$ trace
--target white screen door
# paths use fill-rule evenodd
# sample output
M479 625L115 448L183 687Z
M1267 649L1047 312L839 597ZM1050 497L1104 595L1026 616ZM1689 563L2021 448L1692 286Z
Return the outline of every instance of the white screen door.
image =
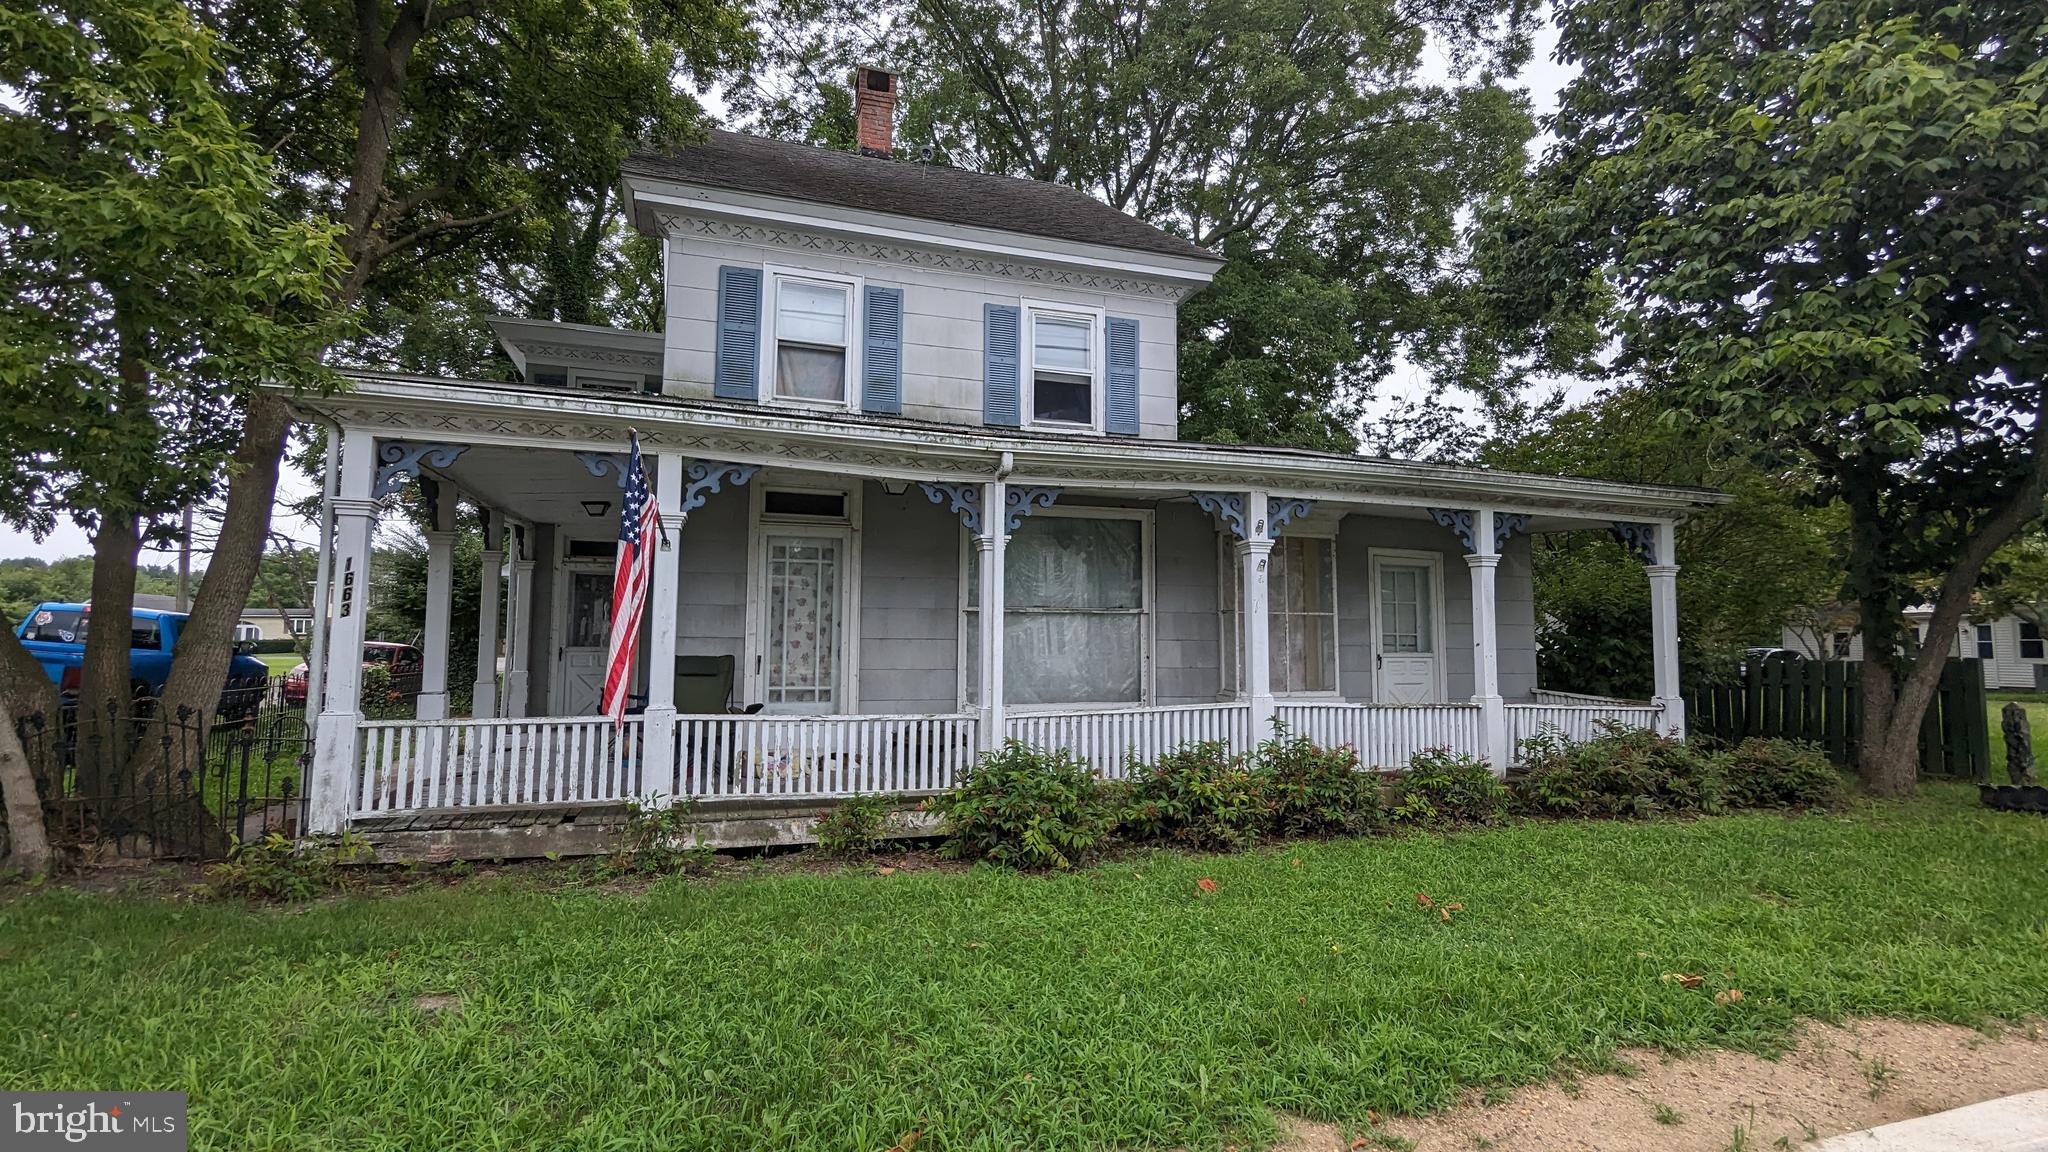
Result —
M839 707L843 694L842 619L844 614L848 544L844 534L768 532L762 539L765 582L760 650L762 657L762 697L766 711L792 713L831 713Z
M1431 563L1386 557L1373 558L1375 597L1375 701L1387 704L1420 704L1436 702L1440 699L1435 566Z
M600 707L609 640L614 574L608 571L570 571L566 592L566 613L561 654L562 673L556 707L559 716L597 716Z

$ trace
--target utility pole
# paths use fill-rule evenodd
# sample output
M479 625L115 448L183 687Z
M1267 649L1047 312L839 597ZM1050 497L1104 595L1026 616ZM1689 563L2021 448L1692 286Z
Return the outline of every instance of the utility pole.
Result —
M188 612L190 607L190 584L193 524L193 513L189 505L182 515L182 531L179 557L176 610L181 613Z

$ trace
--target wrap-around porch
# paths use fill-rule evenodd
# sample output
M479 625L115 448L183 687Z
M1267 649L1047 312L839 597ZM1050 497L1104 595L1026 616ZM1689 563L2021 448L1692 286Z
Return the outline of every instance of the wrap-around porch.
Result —
M1390 770L1432 747L1483 758L1504 771L1521 741L1545 728L1584 738L1602 721L1680 732L1671 498L1589 509L1474 472L1464 491L1385 491L1244 470L1219 477L1214 451L1193 448L1114 470L1054 445L1040 458L968 437L886 465L825 451L705 452L687 436L643 422L639 433L662 515L631 712L620 725L594 715L609 608L624 426L580 444L504 432L434 439L343 422L329 472L333 557L308 706L318 712L311 821L317 830L404 812L669 800L817 800L863 793L925 794L953 787L981 752L1008 740L1070 752L1111 778L1190 741L1219 741L1242 753L1278 731L1357 749L1363 767ZM1591 700L1538 689L1528 543L1534 531L1605 531L1648 565L1657 682L1647 701ZM432 486L422 690L411 719L364 716L359 661L374 520L401 483ZM455 579L479 580L478 671L468 716L450 715L448 618ZM473 503L487 527L479 572L453 571L454 502ZM780 429L779 446L805 445L801 432Z

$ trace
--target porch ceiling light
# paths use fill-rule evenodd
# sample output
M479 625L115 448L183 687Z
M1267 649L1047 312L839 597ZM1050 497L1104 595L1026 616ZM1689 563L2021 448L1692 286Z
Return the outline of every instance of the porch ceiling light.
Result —
M603 500L583 500L581 505L586 514L594 518L603 517L609 510L610 502Z
M906 493L909 487L909 481L898 479L889 479L881 482L882 487L886 494L893 496L900 496Z

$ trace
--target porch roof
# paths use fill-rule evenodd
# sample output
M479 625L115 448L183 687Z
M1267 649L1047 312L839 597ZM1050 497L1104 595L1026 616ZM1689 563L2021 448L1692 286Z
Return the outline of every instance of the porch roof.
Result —
M959 482L1004 479L1012 483L1116 489L1268 489L1276 496L1417 506L1472 507L1599 518L1671 518L1730 499L1723 493L1698 488L1622 483L1288 448L1074 435L931 422L854 413L823 413L661 395L572 392L550 387L353 370L349 393L294 396L293 404L304 416L372 429L382 438L592 451L620 451L631 428L647 450L670 450L692 458L810 469L874 478Z

